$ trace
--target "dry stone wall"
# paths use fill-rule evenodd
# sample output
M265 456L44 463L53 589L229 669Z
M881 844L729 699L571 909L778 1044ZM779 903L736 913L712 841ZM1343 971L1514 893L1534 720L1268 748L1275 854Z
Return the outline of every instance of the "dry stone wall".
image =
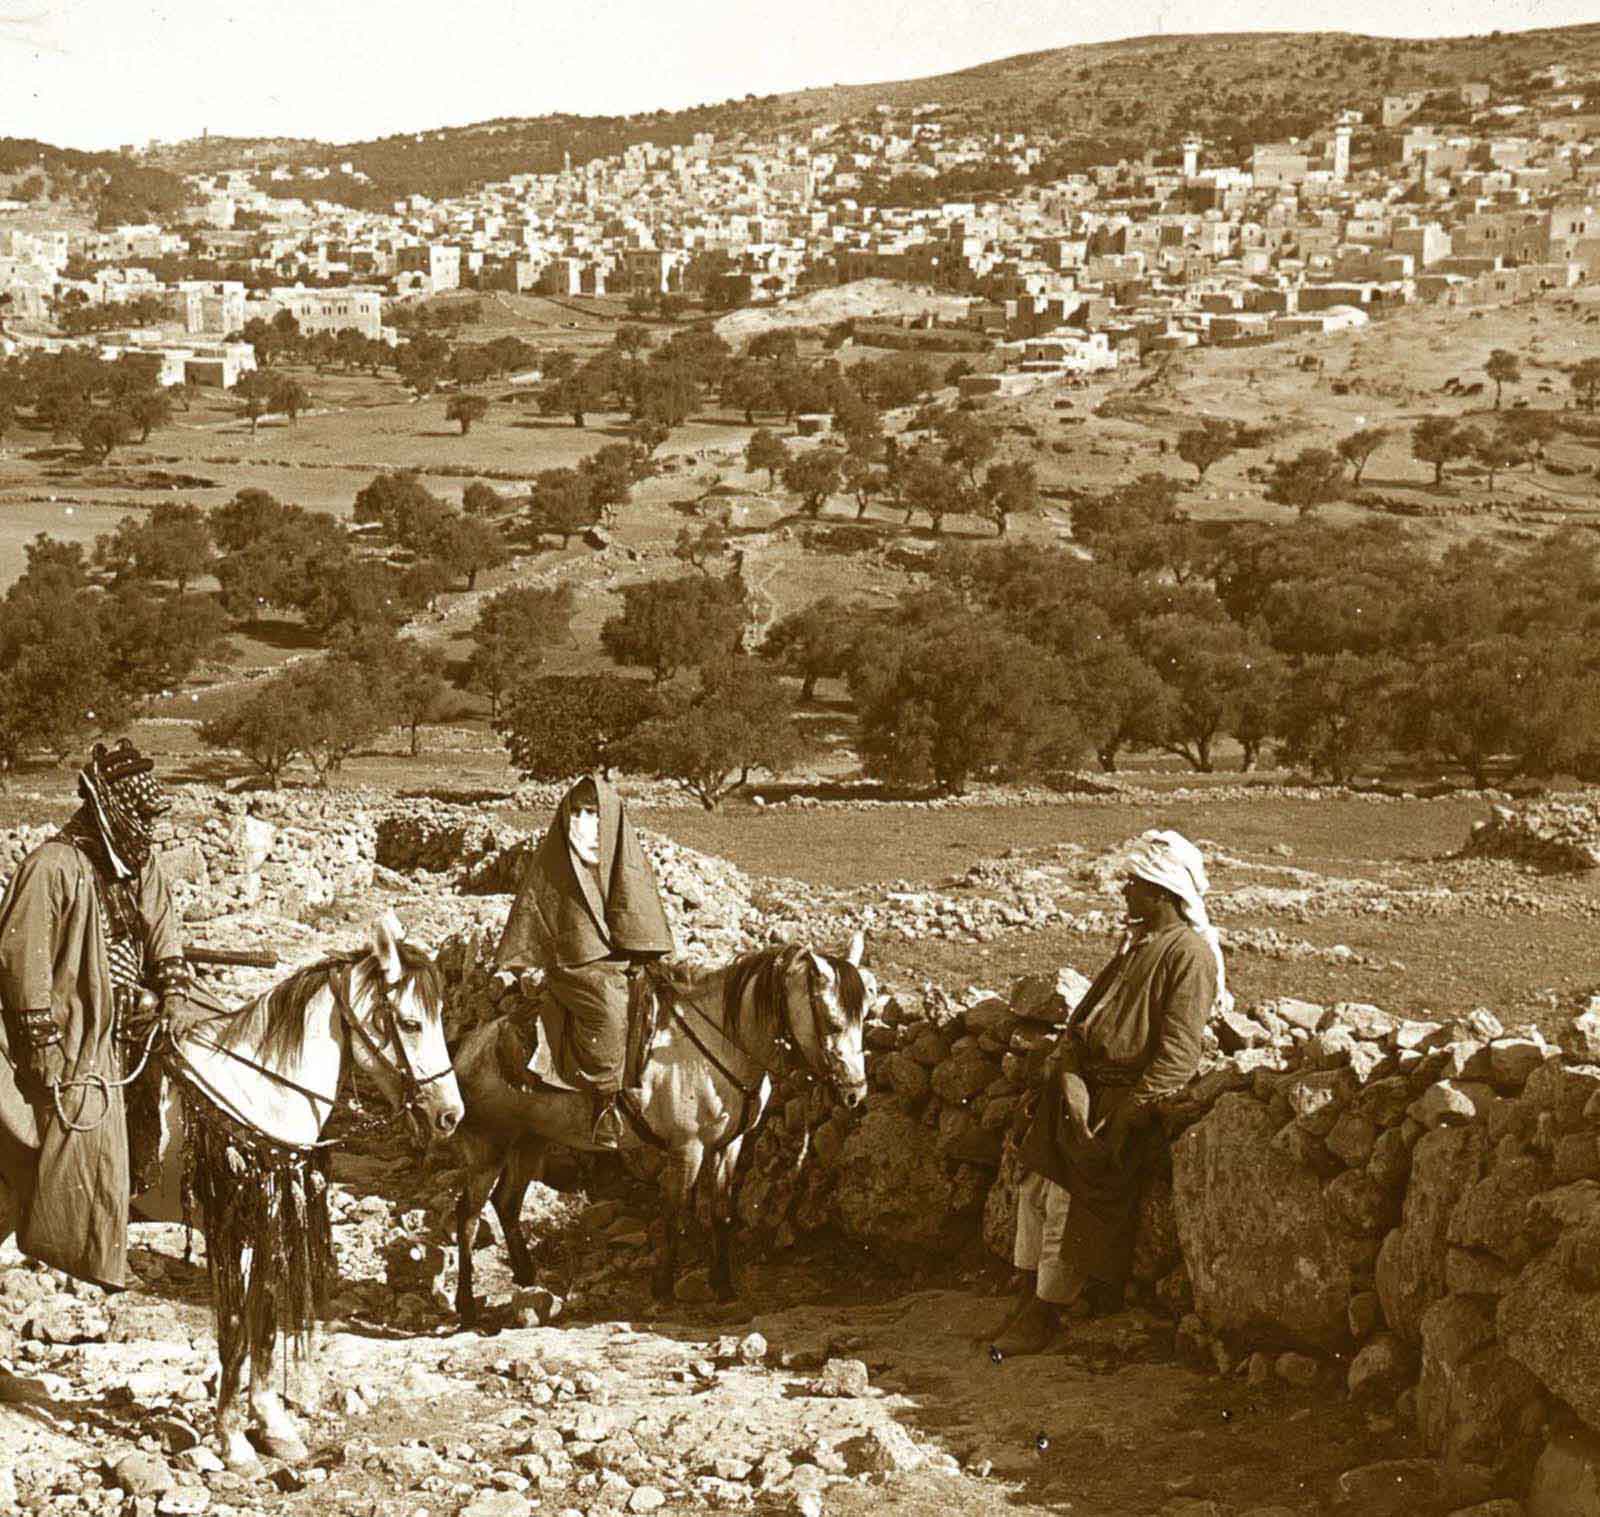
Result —
M1463 851L1466 856L1512 858L1555 872L1585 871L1600 866L1600 805L1591 799L1566 797L1519 805L1492 804L1489 816L1475 826Z

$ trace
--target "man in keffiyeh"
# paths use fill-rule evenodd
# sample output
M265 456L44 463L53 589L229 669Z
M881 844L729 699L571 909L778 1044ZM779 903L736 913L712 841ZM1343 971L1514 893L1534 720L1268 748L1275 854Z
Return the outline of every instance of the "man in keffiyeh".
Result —
M1037 1113L1018 1153L1023 1169L1014 1262L1028 1277L1021 1297L993 1345L1003 1356L1041 1352L1056 1337L1061 1311L1096 1281L1119 1296L1128 1276L1139 1200L1144 1180L1159 1160L1164 1142L1153 1109L1188 1083L1197 1070L1207 1017L1233 1004L1227 992L1219 943L1203 902L1209 883L1200 851L1178 832L1153 830L1135 839L1127 852L1122 887L1130 927L1118 949L1076 1008L1051 1057Z
M113 1288L127 1286L127 1220L131 1189L128 1120L120 1079L125 1075L119 1041L137 1055L149 1026L151 989L160 997L161 1016L170 1028L193 1020L178 917L153 846L153 824L170 806L153 777L153 764L126 739L111 749L97 743L77 781L82 805L64 827L21 861L0 902L0 1135L39 1151L34 1193L22 1198L17 1240L23 1252L77 1277Z

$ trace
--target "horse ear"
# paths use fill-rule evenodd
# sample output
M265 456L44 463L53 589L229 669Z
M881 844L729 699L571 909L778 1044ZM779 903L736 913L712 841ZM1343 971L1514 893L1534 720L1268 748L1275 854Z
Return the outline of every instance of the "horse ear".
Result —
M845 955L845 961L854 966L859 967L862 961L865 945L864 934L858 930L851 936Z
M833 967L825 957L811 950L807 950L810 961L819 975L830 984L836 980L836 973Z
M381 961L385 978L392 985L402 978L403 971L399 948L405 932L395 912L390 908L374 921L371 945L374 953Z

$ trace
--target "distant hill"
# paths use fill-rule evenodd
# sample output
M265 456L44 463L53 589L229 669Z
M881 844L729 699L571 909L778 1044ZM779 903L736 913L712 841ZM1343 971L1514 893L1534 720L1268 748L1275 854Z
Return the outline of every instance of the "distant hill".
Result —
M33 139L0 137L0 195L31 201L71 202L93 213L102 224L138 223L167 216L187 203L187 189L177 175L116 153L64 149Z
M881 103L901 109L937 102L950 123L979 130L1060 134L1078 145L1049 166L1052 172L1156 149L1174 150L1182 136L1196 133L1219 158L1237 158L1253 143L1316 131L1339 108L1363 109L1371 122L1384 93L1416 88L1442 91L1465 80L1483 80L1501 91L1513 90L1544 66L1561 63L1576 77L1600 72L1600 23L1573 27L1433 40L1390 39L1335 32L1202 34L1144 37L1017 55L937 77L743 98L681 111L614 117L559 115L502 119L341 144L277 140L213 139L176 145L150 161L180 173L257 163L331 168L331 177L313 182L280 181L269 188L375 208L412 193L443 199L518 173L555 171L568 155L574 163L619 153L631 143L686 143L697 133L768 135L828 121L866 121ZM369 178L370 184L336 172L345 161Z

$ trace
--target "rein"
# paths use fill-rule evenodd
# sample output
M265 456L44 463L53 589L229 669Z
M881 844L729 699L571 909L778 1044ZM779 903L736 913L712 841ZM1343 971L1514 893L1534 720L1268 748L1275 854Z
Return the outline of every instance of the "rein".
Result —
M97 1073L53 1083L49 1086L57 1118L66 1130L78 1133L90 1132L99 1128L110 1114L112 1090L126 1087L134 1083L144 1071L160 1030L159 1024L153 1024L144 1041L137 1064L132 1071L119 1079L110 1079ZM102 1100L102 1111L93 1121L85 1122L75 1121L66 1115L62 1101L62 1092L74 1089L98 1089Z
M769 1066L755 1057L689 995L672 990L666 999L668 1016L720 1075L731 1084L741 1097L742 1109L734 1129L709 1152L716 1152L748 1132L762 1103L761 1086L767 1079L776 1077L792 1066L792 1057L798 1045L789 1013L787 994L779 996L779 1030L774 1039L775 1046L792 1056L778 1067ZM741 1055L756 1065L760 1073L754 1084L746 1084L711 1050L681 1013L680 1004L685 1005ZM818 976L815 966L808 957L806 967L808 1003L812 1018L812 1031L820 1056L828 1058L823 1032L823 1015L817 984ZM813 1071L802 1069L809 1076Z

